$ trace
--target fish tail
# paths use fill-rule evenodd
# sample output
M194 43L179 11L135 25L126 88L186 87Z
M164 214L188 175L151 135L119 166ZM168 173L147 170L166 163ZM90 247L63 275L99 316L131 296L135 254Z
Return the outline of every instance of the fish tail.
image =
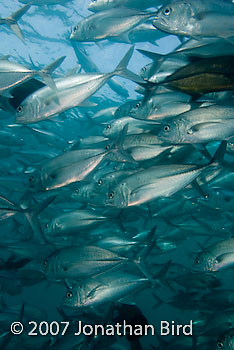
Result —
M34 236L39 242L48 243L46 237L45 237L38 218L38 214L44 210L56 197L57 196L52 196L48 198L37 204L31 209L26 209L25 212L25 216L34 234Z
M141 77L127 69L127 66L132 56L134 50L134 46L132 46L125 55L116 68L113 73L113 75L117 75L133 81L137 83L144 83L144 81Z
M67 56L62 56L47 66L43 69L41 70L37 73L43 80L51 89L56 91L57 89L54 81L52 77L51 78L51 73L57 68L59 67L66 57Z
M223 161L223 160L226 150L227 144L227 140L226 142L225 140L221 142L214 155L211 160L211 164L214 163L222 163Z
M153 248L155 244L155 240L153 240L145 247L144 247L138 256L136 260L135 258L133 261L139 269L146 277L149 281L151 281L154 286L156 283L155 279L154 278L151 273L150 269L148 267L145 263L145 260L146 258Z
M34 207L32 210L33 211L35 215L37 215L52 203L56 197L56 195L52 196L51 196L47 198L35 206Z
M0 196L1 202L0 206L0 210L6 211L7 213L11 213L11 212L16 214L16 213L20 212L24 212L24 210L18 206L17 205L6 198L2 196Z
M165 287L174 292L174 290L171 285L165 278L165 276L167 272L171 265L171 261L170 259L167 263L163 264L162 268L153 276L154 282L154 284L157 284L163 287ZM163 302L162 300L161 298L161 302Z
M9 26L14 33L18 36L18 38L24 41L24 38L21 30L17 22L28 10L31 7L32 3L32 1L13 13L8 17L4 19L2 19L3 22Z
M113 161L113 156L115 161L128 162L136 164L138 163L132 158L130 154L126 152L123 148L123 143L128 129L128 125L129 124L125 125L123 129L120 133L117 139L117 140L114 141L107 153L107 157L108 155L108 153Z

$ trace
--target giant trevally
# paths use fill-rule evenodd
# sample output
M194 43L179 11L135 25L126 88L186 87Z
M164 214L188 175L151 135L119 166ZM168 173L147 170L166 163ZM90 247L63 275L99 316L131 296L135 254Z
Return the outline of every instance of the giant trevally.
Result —
M56 91L51 89L46 86L29 95L17 109L16 122L24 124L33 123L50 118L55 115L57 115L73 107L80 106L86 106L91 104L87 100L111 78L115 75L118 75L137 82L142 82L142 79L135 74L127 70L126 67L133 53L133 46L126 54L114 71L110 73L95 73L79 74L59 79L55 79Z
M128 116L113 120L110 124L106 125L103 130L103 135L110 138L114 138L118 136L121 131L125 128L126 128L127 133L137 133L141 134L141 133L146 131L150 131L159 125L160 123L156 121L152 120L143 120L133 118L129 116Z
M47 277L55 280L68 279L82 279L85 277L89 277L107 271L112 268L119 265L124 263L129 262L129 259L118 255L112 252L102 248L94 246L88 245L81 246L72 246L63 248L54 252L45 260L43 264L43 269Z
M124 298L129 296L133 293L135 293L149 284L149 280L145 277L138 274L131 274L121 271L116 271L110 272L102 276L96 278L88 279L83 282L79 284L74 284L71 289L67 291L65 297L63 301L63 306L68 307L76 308L80 308L91 307L117 301Z
M187 111L192 107L190 103L191 98L189 95L178 92L164 92L166 93L155 94L151 94L147 95L142 101L140 101L130 110L129 115L130 116L137 119L143 119L158 120L166 118L177 115L183 113Z
M78 234L80 230L84 230L96 225L108 219L108 217L99 214L93 210L81 209L83 210L76 210L61 214L61 215L54 217L51 221L46 224L45 229L45 234L54 236L59 235L69 235Z
M149 202L161 197L166 197L170 196L181 189L185 187L199 176L204 168L207 166L185 165L163 165L153 166L147 169L139 171L121 181L112 191L108 193L108 199L106 200L106 204L120 208L134 206Z
M205 272L213 272L218 271L225 268L230 267L234 264L234 238L229 239L220 241L211 245L203 250L202 252L198 254L194 261L194 269Z
M193 109L173 118L168 122L164 124L158 136L161 139L167 142L174 143L197 143L208 142L218 140L224 140L229 138L234 135L234 127L233 123L234 117L234 107L231 105L213 105Z
M148 19L156 14L156 12L146 12L135 9L123 8L115 8L96 13L87 17L77 24L73 29L70 39L86 42L93 41L97 41L117 37L124 37L125 41L131 42L128 38L129 31L138 25L142 23Z
M50 159L32 173L29 179L29 189L35 191L46 191L63 187L75 182L78 182L85 179L101 162L111 154L116 154L122 160L124 160L119 149L118 142L111 145L109 143L104 149L82 149L66 152L52 159Z
M169 164L154 166L137 172L123 179L112 191L108 193L108 198L105 204L121 208L140 205L144 203L147 203L161 197L168 197L185 187L197 178L201 174L203 170L212 165L214 160L222 158L226 148L226 144L222 142L211 162L205 165L179 164Z
M178 70L166 78L162 83L166 87L177 89L185 93L198 94L203 94L209 92L232 90L234 86L234 68L233 64L234 56L220 56L205 58L198 58L194 64L193 62Z
M180 1L174 1L160 8L157 13L153 21L153 24L156 28L169 33L187 36L195 38L208 37L228 38L234 36L234 26L233 19L234 7L232 3L216 1L217 0L209 1L196 1L190 0L184 1L178 0Z

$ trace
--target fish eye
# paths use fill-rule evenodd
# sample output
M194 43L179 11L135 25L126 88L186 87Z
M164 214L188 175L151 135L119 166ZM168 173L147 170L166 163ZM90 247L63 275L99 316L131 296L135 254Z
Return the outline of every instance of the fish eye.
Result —
M106 128L107 129L111 129L111 125L107 125Z
M46 260L44 260L43 266L46 267L48 266L48 261Z
M73 29L74 33L75 32L78 30L78 26L76 25Z
M79 193L80 191L81 190L77 189L76 188L75 193Z
M71 291L67 291L66 296L67 299L71 299L73 297L73 293Z
M166 7L163 12L164 15L166 16L170 15L171 11L171 8L170 7Z
M165 125L167 126L164 126L164 131L167 132L170 130L170 126L169 125Z
M18 106L17 110L19 113L22 112L23 108L23 106L21 105L19 106Z
M204 197L206 199L208 199L209 195L208 197L208 194L205 194Z
M144 66L142 69L143 73L144 72L146 71L146 67Z
M47 229L49 226L48 222L45 226Z
M220 340L217 344L217 348L221 349L221 347L222 349L224 345Z
M110 148L110 145L109 144L104 148L107 150L111 149Z
M32 182L34 178L33 176L30 176L29 181Z
M141 104L139 103L137 103L135 107L135 108L139 108Z
M200 260L199 259L195 259L195 264L199 264L200 262Z
M114 197L114 192L112 190L111 194L110 192L108 197L110 198L108 199L113 199Z
M103 180L101 178L100 180L99 178L98 183L99 186L103 184Z

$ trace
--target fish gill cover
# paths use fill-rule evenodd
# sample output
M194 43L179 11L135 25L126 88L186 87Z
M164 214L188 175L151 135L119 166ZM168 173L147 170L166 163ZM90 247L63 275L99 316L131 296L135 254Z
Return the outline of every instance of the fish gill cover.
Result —
M0 349L90 350L95 349L125 350L176 349L234 349L234 239L233 235L234 211L233 161L234 153L234 3L228 0L91 0L10 0L0 2L1 53L0 62L0 220Z

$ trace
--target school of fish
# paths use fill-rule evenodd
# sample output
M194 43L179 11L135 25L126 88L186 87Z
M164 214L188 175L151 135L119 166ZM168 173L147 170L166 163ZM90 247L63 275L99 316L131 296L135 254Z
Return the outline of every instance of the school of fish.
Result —
M234 161L234 0L86 0L10 0L0 5L1 50L0 63L0 218L0 349L96 350L170 350L234 350L234 342ZM73 336L78 320L84 324L113 324L125 320L134 325L155 325L157 336ZM70 321L70 328L65 335L48 332L44 335L29 336L30 321L41 322L52 320L59 322ZM166 319L175 320L178 324L193 323L193 336L160 336L159 322ZM10 325L17 320L25 326L24 332L17 336L12 333Z

